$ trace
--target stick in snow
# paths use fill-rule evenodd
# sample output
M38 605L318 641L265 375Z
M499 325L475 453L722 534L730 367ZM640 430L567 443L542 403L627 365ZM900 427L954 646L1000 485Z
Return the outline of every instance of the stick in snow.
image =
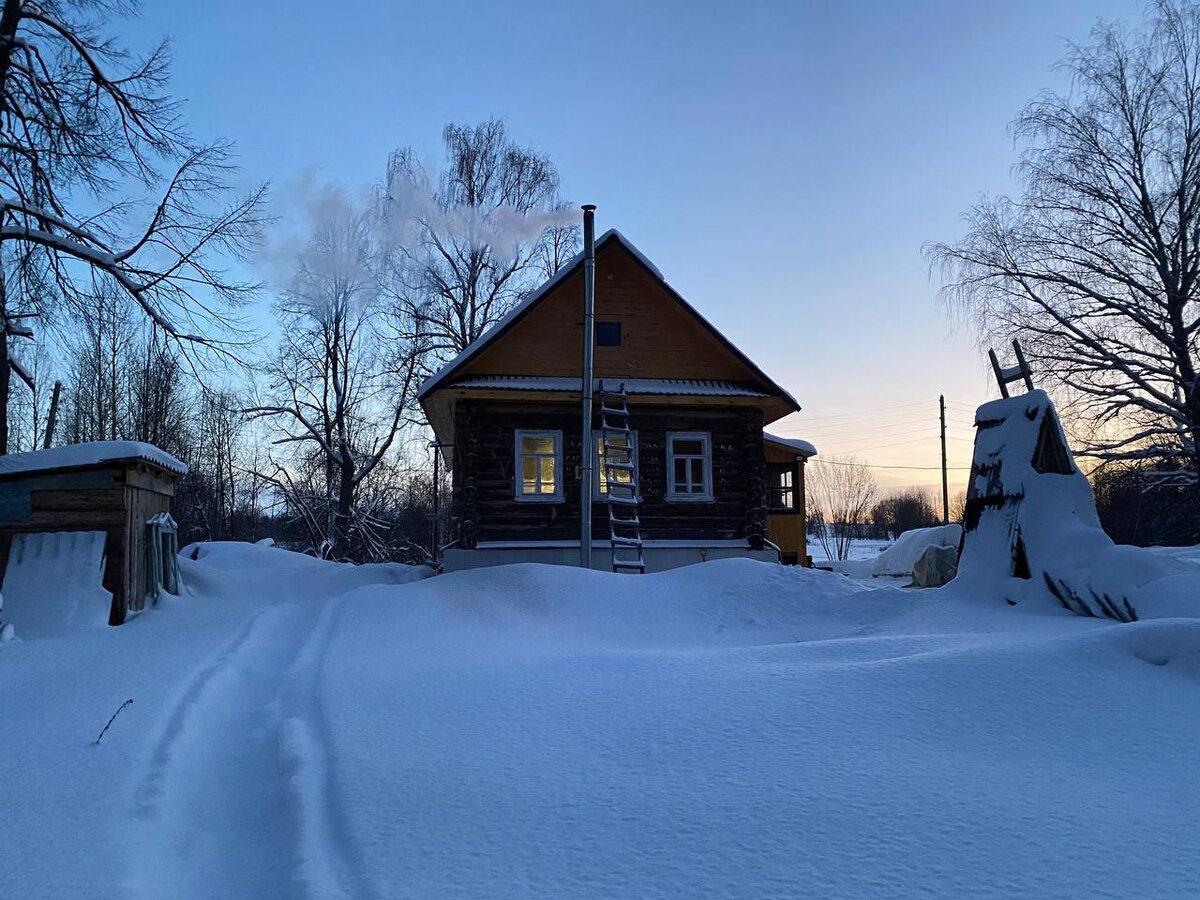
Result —
M133 698L129 698L119 707L102 730L93 744L99 746L104 735L120 713L122 711L133 702Z

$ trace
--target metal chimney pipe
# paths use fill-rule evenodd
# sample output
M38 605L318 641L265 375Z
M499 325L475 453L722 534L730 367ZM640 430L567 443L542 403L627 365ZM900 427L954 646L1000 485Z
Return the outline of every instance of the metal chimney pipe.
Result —
M595 204L584 204L583 209L584 251L584 291L583 352L581 386L582 401L580 479L581 503L580 544L580 567L591 568L592 528L592 507L596 451L592 445L594 345L595 303L595 244L594 221Z

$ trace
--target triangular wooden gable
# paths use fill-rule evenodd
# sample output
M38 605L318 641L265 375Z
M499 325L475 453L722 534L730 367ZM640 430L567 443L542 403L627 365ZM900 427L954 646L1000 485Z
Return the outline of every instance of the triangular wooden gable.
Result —
M596 268L596 323L620 323L621 346L595 346L595 373L597 378L699 379L739 382L784 400L791 409L799 409L794 400L693 309L619 233L611 230L598 241ZM580 377L583 307L583 277L581 261L577 260L559 278L481 339L482 346L470 349L440 372L422 391L423 396L465 377L491 375Z

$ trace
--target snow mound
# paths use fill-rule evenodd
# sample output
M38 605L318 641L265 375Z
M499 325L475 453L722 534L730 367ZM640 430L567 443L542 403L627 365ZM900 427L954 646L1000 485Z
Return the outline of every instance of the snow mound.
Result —
M57 636L82 628L107 626L113 595L102 587L104 568L106 534L102 531L72 532L22 533L13 537L3 583L4 600L3 619L15 625L24 638Z
M1186 896L1200 870L1186 846L1199 821L1194 807L1169 799L1200 788L1190 750L1200 721L1194 702L1200 623L1154 622L1129 626L1033 610L983 607L954 592L864 591L837 575L728 560L638 578L532 564L458 573L403 588L364 588L343 603L324 692L345 817L345 835L380 894L402 879L412 896L566 897L993 897ZM1095 833L1115 833L1138 852L1113 857L1093 852Z
M911 576L915 564L928 547L951 547L957 549L962 535L962 528L957 523L934 527L914 529L902 533L893 544L881 552L874 562L871 573L876 576Z
M434 574L430 567L388 563L354 565L329 561L267 544L229 541L192 543L182 548L179 554L185 589L189 593L224 596L253 596L258 593L268 597L293 595L326 596L347 592L368 585L399 585L426 578Z

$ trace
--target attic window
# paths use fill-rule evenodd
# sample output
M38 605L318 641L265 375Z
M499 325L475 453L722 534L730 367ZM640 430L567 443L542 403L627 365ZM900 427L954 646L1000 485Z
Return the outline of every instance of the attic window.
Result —
M605 347L616 347L621 346L622 331L620 322L597 322L595 328L595 338L596 346Z

